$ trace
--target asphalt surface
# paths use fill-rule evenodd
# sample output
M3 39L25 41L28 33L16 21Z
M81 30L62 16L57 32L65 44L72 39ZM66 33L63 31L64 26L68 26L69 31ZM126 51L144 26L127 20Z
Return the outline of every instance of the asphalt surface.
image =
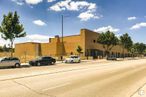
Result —
M59 63L55 65L51 66L29 67L20 68L12 69L1 69L0 72L0 97L146 97L145 90L144 91L146 80L146 59L141 59L137 60L115 61L91 61L83 62L79 64L69 64Z

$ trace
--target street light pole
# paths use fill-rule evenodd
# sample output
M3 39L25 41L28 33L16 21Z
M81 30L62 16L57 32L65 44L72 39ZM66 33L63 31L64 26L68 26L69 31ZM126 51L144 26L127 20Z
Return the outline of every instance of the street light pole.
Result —
M64 56L63 47L64 49L63 44L64 46L63 42L63 38L64 26L64 16L62 14L62 52L61 59L63 63L63 54Z

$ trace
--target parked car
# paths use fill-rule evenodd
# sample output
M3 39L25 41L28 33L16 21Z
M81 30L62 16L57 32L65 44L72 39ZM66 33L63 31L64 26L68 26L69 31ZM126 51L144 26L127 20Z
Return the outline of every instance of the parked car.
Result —
M80 63L81 61L80 57L76 55L71 55L70 57L65 59L65 63Z
M36 66L47 65L51 65L56 63L56 60L54 58L47 56L43 56L45 57L40 57L34 60L30 61L29 62L30 65L32 66Z
M3 57L5 58L0 58L0 67L20 67L21 65L20 60L18 58L14 57Z
M107 57L107 60L117 60L117 57L115 55L111 55Z

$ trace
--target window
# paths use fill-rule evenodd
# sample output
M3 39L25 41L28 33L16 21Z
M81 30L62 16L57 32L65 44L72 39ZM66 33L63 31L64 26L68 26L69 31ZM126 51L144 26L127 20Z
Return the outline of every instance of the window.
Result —
M9 58L5 58L3 59L1 60L3 61L9 61Z
M42 59L46 60L51 59L51 57L43 57Z
M17 58L10 58L10 60L20 60Z
M96 43L96 40L93 40L94 43Z

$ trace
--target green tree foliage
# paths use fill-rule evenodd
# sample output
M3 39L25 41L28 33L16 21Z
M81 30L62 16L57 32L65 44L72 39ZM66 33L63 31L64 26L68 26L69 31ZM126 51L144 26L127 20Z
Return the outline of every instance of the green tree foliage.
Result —
M120 45L122 46L123 50L123 59L125 55L125 50L126 48L129 52L131 47L132 47L133 43L133 42L130 36L126 33L127 34L122 34L124 35L120 36Z
M80 47L82 46L78 46L76 50L79 54L82 54L82 50L84 50Z
M11 48L6 46L5 44L3 47L3 51L6 52L10 52L10 51L15 49L13 48L12 50Z
M108 55L110 51L111 51L113 47L117 45L119 42L118 38L117 38L113 32L108 31L104 33L101 33L98 38L98 43L102 44L105 51L105 54Z
M146 49L146 45L142 43L135 43L135 46L138 54L143 55L144 54Z
M3 18L3 20L0 27L0 31L2 34L2 38L6 40L9 40L10 42L10 46L12 50L11 51L11 56L13 56L13 45L15 38L25 37L26 36L26 32L22 32L24 31L24 28L22 24L20 24L19 19L19 15L18 17L16 10L14 13L10 12L9 11L8 15L4 15Z
M10 52L11 50L11 48L10 48L5 45L4 46L0 46L0 52ZM13 50L14 50L14 49L13 48Z
M4 47L0 46L0 52L3 52L3 48Z
M135 57L136 56L138 52L137 53L137 49L135 44L133 44L129 51L132 55L132 57Z

